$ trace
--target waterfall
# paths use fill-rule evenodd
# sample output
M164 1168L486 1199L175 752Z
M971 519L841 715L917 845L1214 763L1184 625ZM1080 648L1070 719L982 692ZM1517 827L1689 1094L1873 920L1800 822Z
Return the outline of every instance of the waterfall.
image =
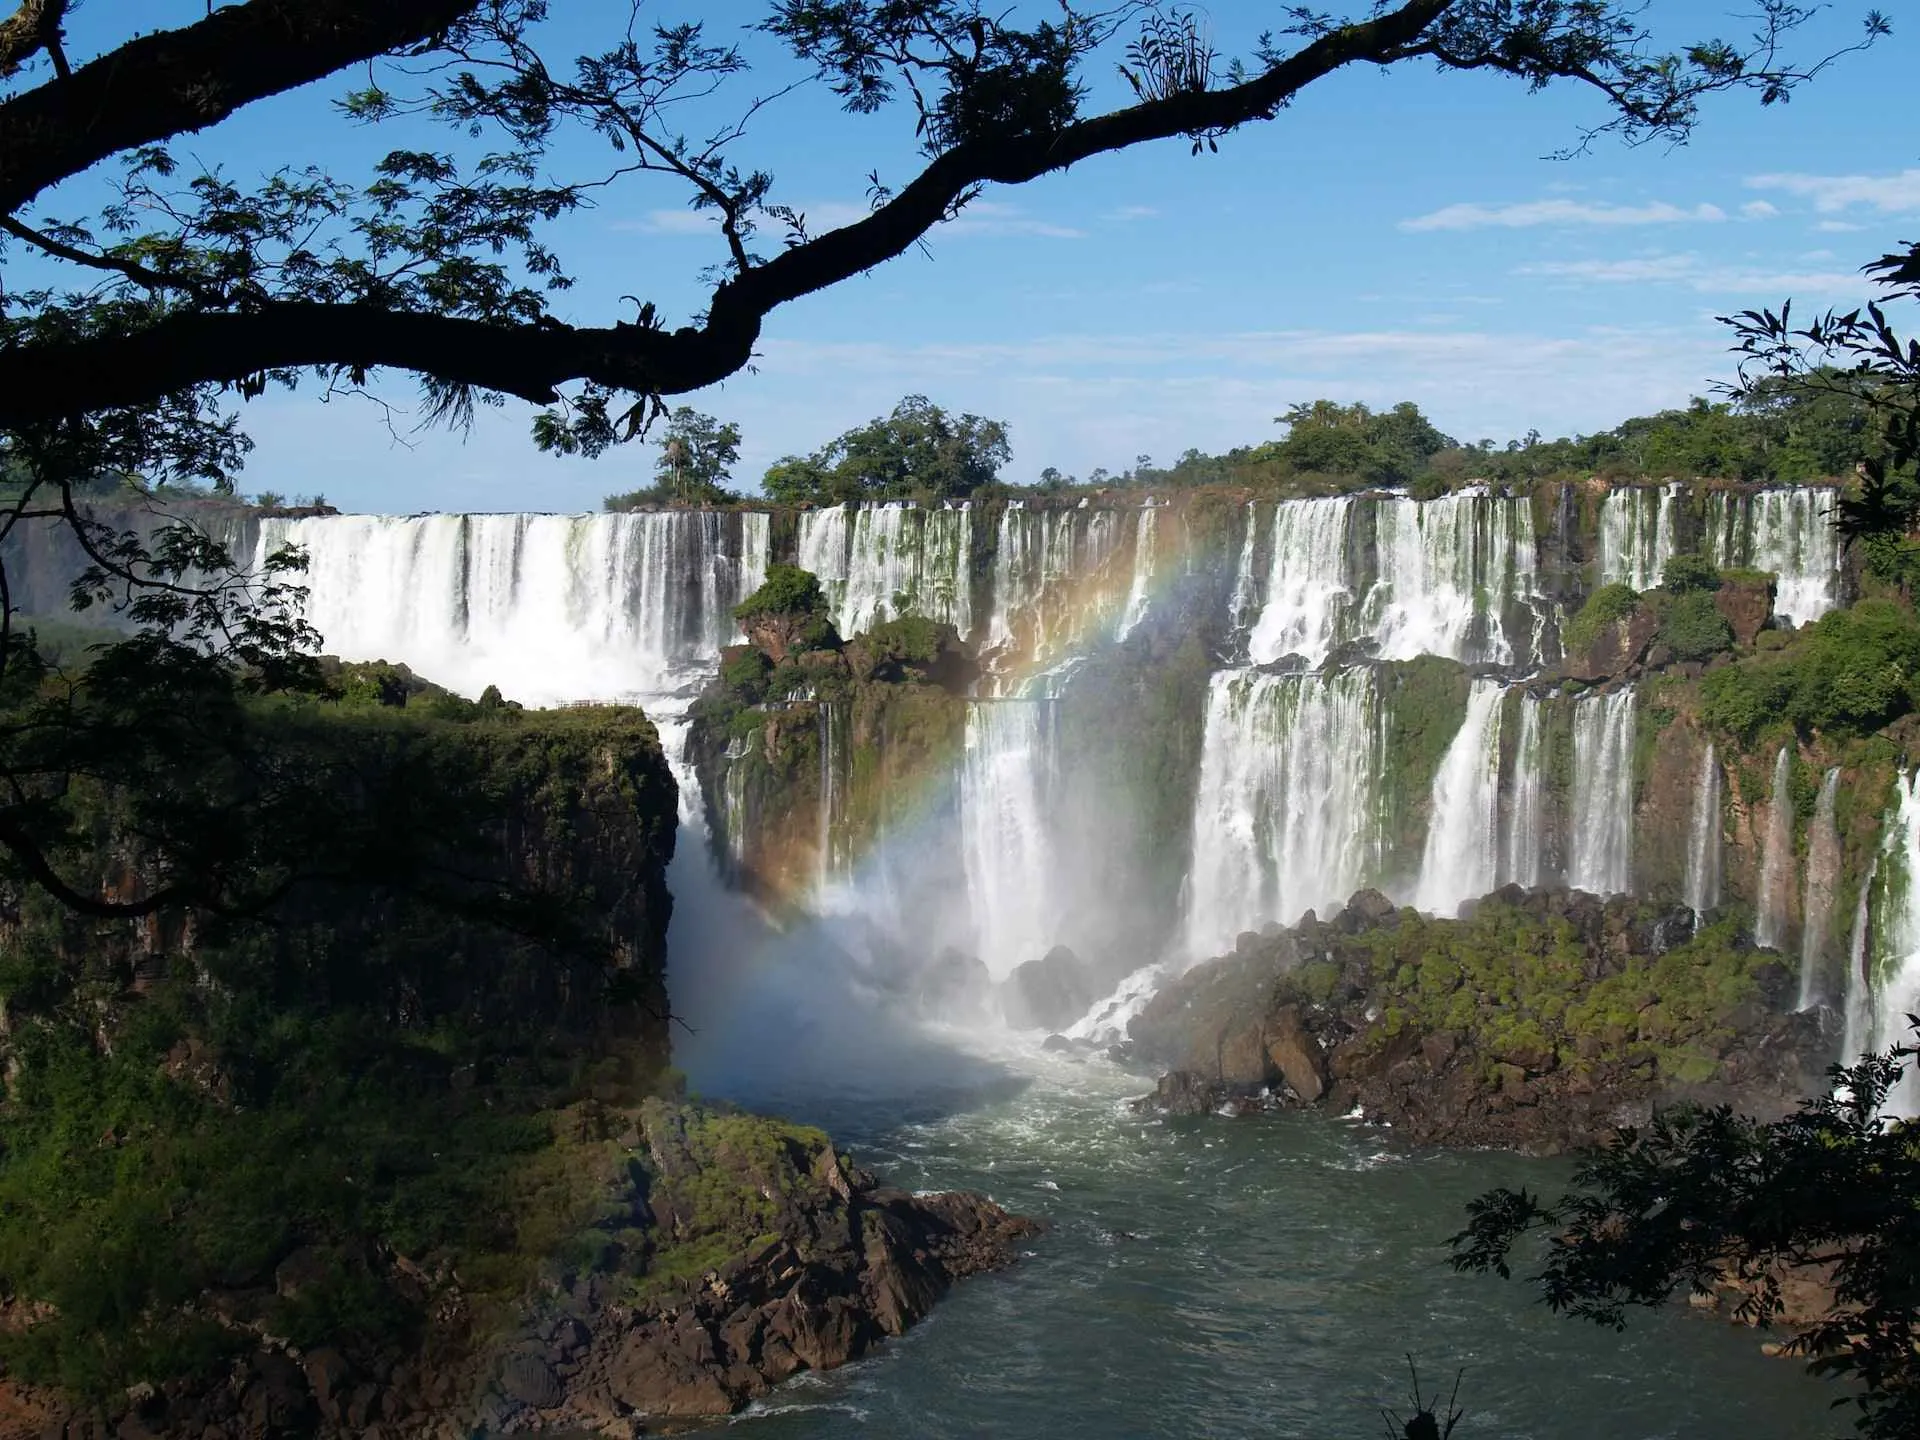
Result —
M1632 879L1633 757L1636 711L1634 690L1630 687L1579 700L1574 707L1573 789L1568 884L1598 895L1626 892Z
M1250 501L1246 507L1246 525L1235 573L1235 582L1229 605L1229 634L1237 640L1248 635L1257 616L1255 563L1260 527L1258 503Z
M1052 945L1048 897L1057 879L1046 817L1055 768L1050 702L980 701L968 706L960 791L963 861L979 956L997 979L1027 961L1041 959Z
M1861 958L1862 1016L1858 1034L1850 1023L1847 1060L1851 1064L1864 1050L1883 1051L1896 1044L1912 1044L1914 1037L1906 1016L1920 1011L1920 891L1915 882L1920 879L1920 772L1896 778L1893 812L1885 822L1879 885L1867 953ZM1911 1070L1888 1099L1886 1113L1903 1118L1920 1117L1920 1086Z
M1858 893L1853 924L1850 935L1843 1000L1844 1032L1841 1064L1853 1065L1873 1044L1873 978L1870 957L1871 925L1871 903L1882 857L1877 853L1870 862ZM1882 854L1888 837L1883 836Z
M1825 971L1827 933L1841 867L1841 847L1835 819L1836 796L1840 773L1838 767L1829 769L1822 784L1809 837L1802 915L1802 939L1798 1008L1804 1010L1827 1003L1830 997Z
M1280 503L1275 506L1265 598L1249 640L1250 656L1256 663L1265 664L1296 653L1314 668L1323 663L1340 636L1345 610L1352 600L1348 556L1353 501L1348 496Z
M1425 502L1396 497L1375 502L1377 578L1366 599L1363 625L1377 640L1381 659L1406 659L1432 654L1467 660L1511 661L1513 652L1500 620L1509 600L1532 594L1533 560L1531 511L1525 502L1499 499L1479 490L1466 490Z
M1672 483L1657 490L1645 487L1625 487L1612 490L1602 500L1600 515L1599 578L1600 584L1623 583L1640 592L1660 584L1665 563L1674 551L1673 515L1681 486Z
M1830 511L1833 492L1800 488L1763 491L1750 498L1752 547L1747 563L1753 568L1777 575L1775 612L1799 625L1820 617L1835 606L1839 566L1839 540ZM1829 497L1829 504L1819 504L1821 496Z
M1011 501L1003 512L997 533L990 608L986 629L989 668L996 676L989 688L1005 692L1008 673L1055 660L1106 630L1115 621L1120 604L1114 559L1119 546L1122 515L1112 510L1028 510L1023 502Z
M1329 673L1275 675L1246 670L1217 672L1210 682L1199 779L1194 803L1187 950L1195 958L1222 952L1240 931L1273 920L1292 924L1306 909L1343 903L1375 871L1379 848L1380 703L1372 670L1360 667Z
M1508 790L1508 799L1500 882L1533 887L1540 883L1544 833L1542 804L1543 756L1540 700L1524 690L1518 692L1519 723Z
M911 614L951 625L965 637L972 629L971 576L971 509L966 506L925 510L906 501L859 505L853 503L802 513L798 521L797 563L820 579L832 607L835 626L844 638L862 634L883 621Z
M843 740L837 705L830 701L817 701L818 741L820 752L816 895L824 907L836 904L847 880L849 867L845 831L845 798L840 781Z
M1691 818L1684 886L1685 903L1694 912L1696 927L1704 915L1718 905L1720 897L1722 856L1721 780L1714 743L1706 746L1696 787Z
M1124 641L1146 616L1151 596L1151 589L1158 561L1157 550L1157 508L1150 505L1139 512L1135 539L1133 573L1125 606L1116 634L1116 640Z
M1798 487L1766 490L1744 495L1721 491L1709 498L1706 552L1722 568L1750 568L1776 575L1775 613L1797 625L1808 623L1834 608L1839 602L1840 560L1839 543L1831 511L1835 492L1825 488Z
M1470 692L1465 718L1444 756L1432 783L1428 834L1413 903L1418 909L1442 916L1454 915L1463 901L1483 895L1495 887L1499 856L1500 824L1501 717L1505 688L1496 680L1478 680Z
M1774 769L1767 830L1763 845L1761 874L1756 910L1754 939L1757 946L1780 949L1785 941L1787 928L1786 908L1792 881L1793 847L1792 801L1790 792L1791 758L1788 747L1783 746L1778 753Z
M731 610L765 579L770 525L765 514L671 511L589 516L520 515L335 516L261 521L255 564L284 542L301 546L309 556L307 617L323 636L323 649L346 659L402 661L430 680L471 695L494 683L510 698L537 705L671 693L698 683L738 631Z

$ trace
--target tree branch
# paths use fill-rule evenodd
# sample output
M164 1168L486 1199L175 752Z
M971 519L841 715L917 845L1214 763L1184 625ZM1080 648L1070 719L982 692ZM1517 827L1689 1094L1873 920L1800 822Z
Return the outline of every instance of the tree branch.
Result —
M0 102L0 210L15 212L42 190L114 154L216 124L249 103L327 76L351 64L434 39L478 5L481 0L249 0L218 9L196 24L135 38L69 74ZM64 4L42 0L56 30ZM35 10L35 0L27 0L8 26Z
M0 77L10 77L35 53L46 51L58 77L65 79L71 74L61 46L65 13L69 7L69 0L22 0L16 12L0 24Z
M22 347L0 354L0 426L12 427L81 411L141 403L197 383L237 383L270 371L319 366L405 369L543 404L555 402L561 384L583 380L630 393L675 395L716 383L749 364L765 316L782 304L824 289L900 255L949 214L954 202L982 183L1020 184L1093 157L1157 139L1228 130L1272 115L1302 88L1347 65L1393 59L1450 7L1454 0L1408 0L1390 13L1326 33L1242 85L1151 100L1051 132L968 141L942 154L890 201L859 221L804 242L718 287L704 325L670 332L638 326L583 328L548 323L513 325L383 309L368 304L267 303L245 313L176 313L136 333Z

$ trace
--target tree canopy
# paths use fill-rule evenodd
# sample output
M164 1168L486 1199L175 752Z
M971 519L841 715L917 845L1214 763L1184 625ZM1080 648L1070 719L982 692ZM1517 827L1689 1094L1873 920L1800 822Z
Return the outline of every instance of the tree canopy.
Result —
M653 487L606 498L605 508L614 511L665 500L692 503L726 502L740 498L726 487L738 458L741 433L737 426L681 405L669 413L661 433Z
M1581 1164L1571 1190L1552 1202L1523 1189L1492 1191L1471 1205L1469 1225L1453 1239L1455 1268L1509 1276L1515 1249L1530 1232L1545 1231L1545 1252L1533 1280L1550 1308L1619 1329L1630 1307L1660 1305L1682 1288L1707 1294L1731 1280L1745 1287L1744 1315L1764 1324L1780 1318L1782 1267L1830 1266L1835 1310L1795 1331L1789 1344L1816 1372L1856 1380L1859 1433L1891 1440L1920 1433L1920 1162L1920 1127L1888 1117L1885 1106L1896 1086L1916 1084L1914 1049L1896 1046L1831 1073L1836 1087L1783 1119L1765 1124L1721 1109L1682 1108L1657 1115L1647 1129L1623 1129L1616 1144Z
M994 480L1011 455L1005 424L969 413L953 416L920 394L905 397L890 414L848 431L809 457L786 456L769 468L761 483L768 498L782 502L838 503L851 500L920 499L938 500L966 498Z
M1246 56L1217 55L1198 27L1143 4L988 7L970 0L769 0L758 29L787 52L789 69L756 77L744 51L695 18L610 17L604 49L567 62L551 52L545 0L240 0L179 28L135 36L77 65L63 51L66 0L29 0L0 35L0 229L37 278L7 291L0 321L0 427L45 426L79 414L140 409L152 420L313 375L350 389L381 368L417 375L438 414L460 417L476 403L511 396L544 408L535 435L549 449L592 452L638 433L669 397L706 386L746 367L773 311L898 256L993 185L1016 185L1140 143L1178 138L1200 152L1254 121L1275 119L1306 88L1347 67L1416 65L1504 74L1533 90L1562 80L1594 91L1600 108L1575 148L1600 134L1681 140L1712 92L1745 89L1774 104L1829 62L1790 57L1786 43L1811 12L1792 0L1761 0L1754 33L1743 40L1657 37L1626 0L1406 0L1339 13L1295 9ZM571 323L553 310L572 273L548 239L553 223L609 189L664 181L713 219L722 253L701 315L674 327L652 302L595 324ZM856 115L906 110L921 148L920 171L897 182L870 176L871 213L819 234L745 152L786 88L823 83ZM444 146L393 148L361 176L287 170L251 183L189 161L176 142L283 91L338 76L341 119L374 126L403 119L444 123ZM1090 114L1089 67L1119 63L1132 102ZM604 147L598 169L555 176L548 165L561 142L583 134ZM89 214L56 185L108 164L108 201ZM733 118L700 133L680 128L691 97ZM201 453L188 462L220 479L238 455ZM1864 44L1887 28L1870 13Z

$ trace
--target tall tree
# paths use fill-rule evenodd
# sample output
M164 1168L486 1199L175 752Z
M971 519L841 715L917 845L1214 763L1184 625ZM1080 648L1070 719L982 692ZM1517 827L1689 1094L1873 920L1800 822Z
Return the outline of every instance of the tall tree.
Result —
M668 414L659 437L659 453L655 464L656 484L652 489L607 497L606 509L624 509L666 497L684 503L716 503L738 498L726 488L738 459L741 434L738 426L681 405Z
M1011 455L1005 424L966 412L954 417L922 395L905 397L888 415L846 432L810 458L786 457L770 468L762 482L768 497L785 502L839 503L846 500L911 498L960 499L991 483Z

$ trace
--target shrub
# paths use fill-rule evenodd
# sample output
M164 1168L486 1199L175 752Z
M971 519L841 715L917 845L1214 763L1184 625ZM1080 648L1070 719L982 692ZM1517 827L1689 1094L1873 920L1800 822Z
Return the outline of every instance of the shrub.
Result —
M1640 602L1639 594L1624 583L1615 583L1599 587L1588 599L1567 627L1563 643L1569 651L1579 652L1588 649L1608 625L1635 614Z
M1718 569L1703 556L1695 554L1675 554L1668 559L1662 571L1662 584L1664 589L1675 594L1704 591L1709 592L1718 590L1722 583L1722 577Z
M827 600L816 575L795 565L775 562L768 567L766 580L752 595L735 608L735 618L745 620L764 615L807 616L826 613Z
M1913 709L1920 684L1920 622L1899 606L1884 600L1864 600L1848 610L1836 611L1791 636L1779 651L1762 655L1709 676L1703 690L1708 723L1747 740L1771 720L1784 719L1800 729L1845 734L1868 734Z
M1660 631L1660 638L1680 660L1701 661L1732 647L1734 638L1731 626L1715 605L1711 591L1692 587L1676 596L1667 607Z

